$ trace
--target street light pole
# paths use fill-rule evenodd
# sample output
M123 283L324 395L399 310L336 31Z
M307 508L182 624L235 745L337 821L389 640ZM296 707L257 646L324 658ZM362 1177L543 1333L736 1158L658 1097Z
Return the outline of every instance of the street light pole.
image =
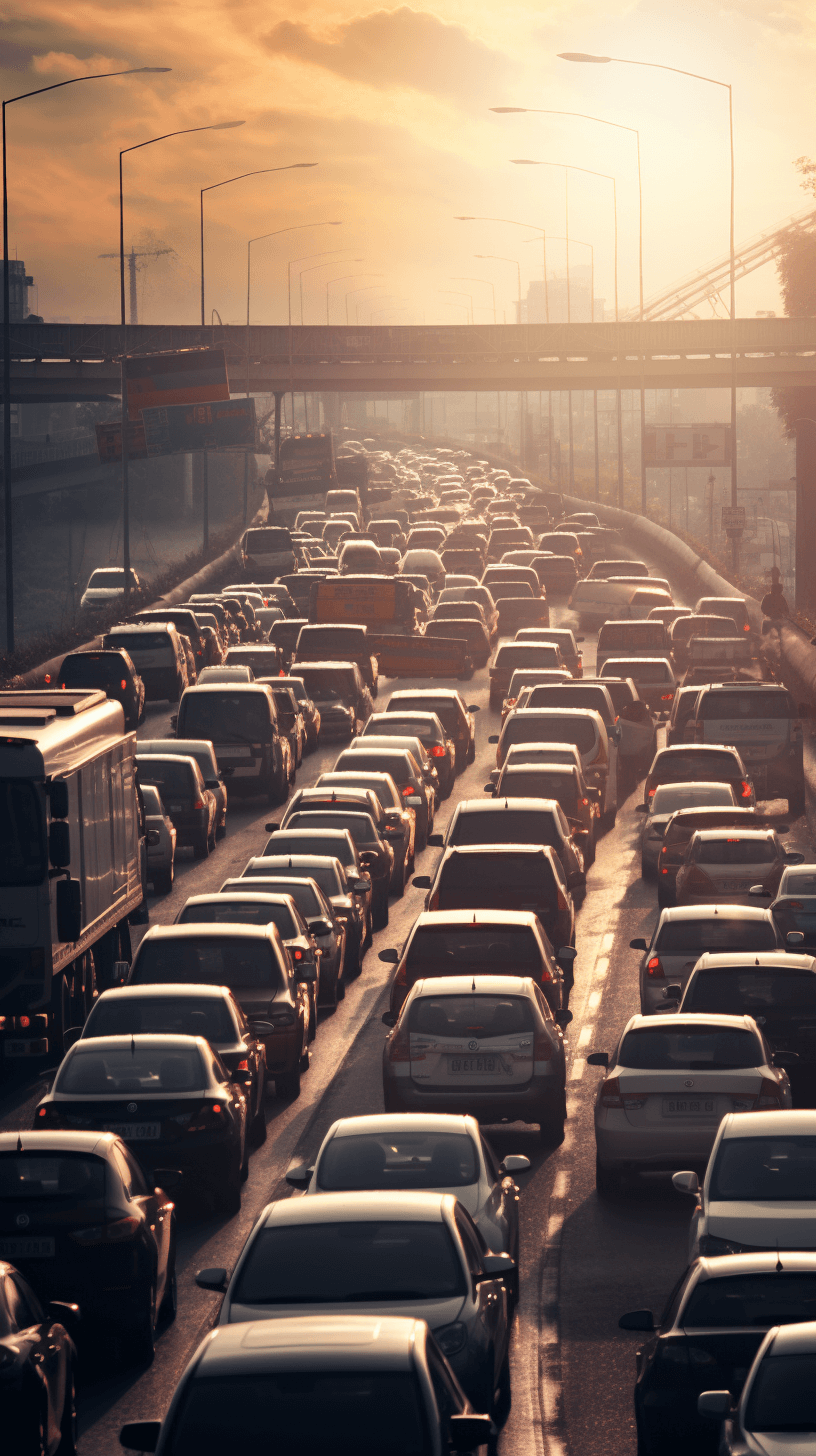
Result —
M530 229L539 235L542 239L545 295L545 313L546 321L549 322L549 310L546 251L546 231L539 226L505 218L487 217L455 216L453 220L470 221L483 221L500 222L506 224ZM517 323L521 323L521 291L519 285L519 295Z
M443 294L448 294L465 298L469 300L469 311L468 324L473 324L473 295L465 291L447 290L438 289L437 292Z
M341 265L342 259L336 259L333 261L313 264L308 268L300 269L299 276L300 324L304 324L303 276L306 272L315 271L327 267L331 267ZM350 261L356 262L365 261L361 257Z
M342 281L347 281L364 276L371 276L367 274L352 274L350 275L341 275L333 279L327 280L326 287L326 324L330 325L329 302L329 289L335 283ZM348 315L346 321L348 325ZM385 275L376 275L380 277Z
M492 280L484 279L470 276L460 277L452 277L450 281L472 281L480 283L491 288L492 296L492 302L493 321L494 325L497 323L496 312L495 286Z
M359 288L348 291L345 295L346 323L350 327L349 308L349 299L359 293L371 291L377 291L384 285L366 285ZM376 274L354 275L355 276L385 277L386 274Z
M319 163L309 163L301 162L283 166L261 169L227 179L200 189L200 289L201 325L205 326L205 283L204 260L204 194L210 190L214 190L234 182L250 177L288 170L303 169L315 167Z
M8 229L7 146L6 108L14 103L74 84L96 79L108 79L129 75L167 73L172 69L167 67L140 67L112 73L102 73L75 77L5 99L2 103L2 183L3 205L3 450L6 647L8 654L13 653L15 644L14 625L13 520L11 465L11 346L10 323L10 281Z

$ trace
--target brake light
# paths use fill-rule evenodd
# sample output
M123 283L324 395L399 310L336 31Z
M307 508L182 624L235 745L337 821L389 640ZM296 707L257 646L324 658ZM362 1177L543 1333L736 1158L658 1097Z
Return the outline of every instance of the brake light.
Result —
M652 798L656 792L656 786L648 789L647 794L648 798Z
M188 1132L211 1131L216 1128L220 1128L222 1124L222 1106L218 1103L205 1104L195 1116L195 1121L191 1121L187 1127Z
M652 956L647 963L646 972L648 977L653 978L665 978L665 972L659 956Z
M539 1030L535 1032L534 1039L533 1057L536 1062L553 1060L553 1044L548 1034L544 1031Z
M403 787L401 791L404 796L408 796L413 794L414 790L412 784L408 784Z
M124 679L120 681L120 686L122 691L125 691L127 687L127 683Z
M44 680L46 684L50 684L51 682L51 675L47 673L44 677Z
M750 632L750 624L744 624L743 630L746 632Z
M393 1062L407 1062L411 1061L410 1037L406 1027L398 1023L389 1040L389 1060Z
M31 1024L30 1017L26 1015L22 1015L17 1019L20 1029L28 1029Z
M433 745L430 750L430 756L438 758L446 756L446 749L440 745Z
M751 785L745 781L741 781L741 792L740 796L743 798L750 798L752 793Z
M135 1237L140 1230L141 1220L134 1216L126 1216L102 1225L71 1231L69 1237L74 1241L83 1246L89 1246L107 1243L119 1243Z
M297 961L301 960L303 957L302 951L296 949L293 953L293 959Z
M249 1069L248 1061L244 1059L237 1064L236 1071L248 1071Z
M620 1094L620 1086L618 1077L613 1077L605 1079L601 1086L599 1097L600 1106L607 1108L623 1108L623 1100Z
M782 1089L776 1081L768 1078L762 1078L756 1104L756 1110L778 1110L783 1106Z
M668 694L661 695L661 701L672 701L674 696L673 692Z
M784 901L779 903L776 909L798 910L802 910L804 906L803 902L791 900L789 901Z
M201 810L204 806L203 801L199 799L193 803L193 810Z

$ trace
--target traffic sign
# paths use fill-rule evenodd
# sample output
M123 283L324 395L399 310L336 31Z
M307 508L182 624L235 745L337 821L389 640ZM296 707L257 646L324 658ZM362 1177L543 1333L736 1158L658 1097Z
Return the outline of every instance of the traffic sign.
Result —
M722 506L722 529L726 531L743 531L745 527L746 515L745 507L741 506Z
M120 420L102 422L96 425L97 446L100 462L104 464L121 461L122 455L122 428ZM143 421L139 419L128 423L128 455L130 459L147 459L147 453Z
M168 405L180 405L229 400L229 388L225 352L223 348L205 348L129 357L125 361L127 381L129 418L137 421L142 410Z
M712 424L647 424L644 428L644 462L646 466L719 466L731 464L731 429L729 424L716 423Z
M255 399L251 397L208 403L145 409L142 413L148 456L228 448L254 448L256 444Z

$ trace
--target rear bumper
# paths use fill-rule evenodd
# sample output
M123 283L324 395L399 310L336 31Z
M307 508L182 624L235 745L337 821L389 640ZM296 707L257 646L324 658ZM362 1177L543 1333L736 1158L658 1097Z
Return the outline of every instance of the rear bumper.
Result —
M452 1091L441 1088L420 1088L408 1077L397 1077L384 1074L384 1089L407 1111L419 1111L471 1115L483 1122L518 1120L537 1123L542 1113L555 1108L563 1092L563 1083L559 1072L555 1067L551 1075L535 1075L523 1090L515 1088L502 1089L458 1088Z
M667 1118L663 1123L641 1128L630 1126L618 1130L596 1123L595 1131L598 1160L604 1168L622 1170L626 1168L673 1172L690 1165L696 1167L706 1164L719 1127L719 1119L712 1119L710 1123L699 1127L672 1127Z

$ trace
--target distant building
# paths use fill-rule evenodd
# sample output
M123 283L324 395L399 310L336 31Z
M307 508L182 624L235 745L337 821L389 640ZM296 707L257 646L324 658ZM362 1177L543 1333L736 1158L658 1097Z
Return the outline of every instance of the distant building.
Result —
M17 259L9 261L9 275L10 301L9 318L12 323L20 323L30 317L29 302L29 290L34 284L33 276L27 274L25 263ZM3 291L0 287L0 322L3 318Z
M591 288L591 274L589 268L577 267L570 270L569 291L566 276L548 276L546 288L543 279L529 282L526 303L526 319L527 323L562 322L603 322L605 315L605 299L595 298L593 311Z

